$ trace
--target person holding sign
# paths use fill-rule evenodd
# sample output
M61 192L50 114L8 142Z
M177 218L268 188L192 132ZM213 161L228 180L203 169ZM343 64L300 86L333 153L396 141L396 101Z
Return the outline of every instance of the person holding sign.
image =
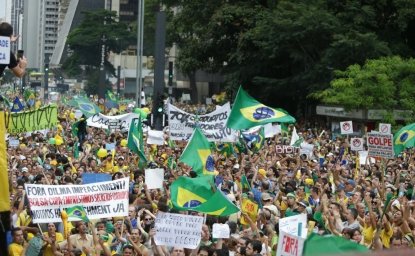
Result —
M6 67L7 67L11 70L15 76L21 78L25 73L27 62L26 58L23 56L19 56L17 60L15 56L11 51L10 56L10 60L9 64L0 64L0 76L1 78ZM13 36L13 28L10 24L6 22L2 22L0 25L0 36L9 37L10 37L10 41L13 42L17 40L17 36Z

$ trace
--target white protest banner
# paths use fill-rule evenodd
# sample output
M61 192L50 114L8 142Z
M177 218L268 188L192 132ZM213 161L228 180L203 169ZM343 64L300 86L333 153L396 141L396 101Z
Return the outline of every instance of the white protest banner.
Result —
M364 150L363 146L364 142L363 138L352 138L351 141L350 146L352 151L360 151Z
M393 135L391 134L373 133L368 133L367 138L368 156L376 157L380 157L388 159L390 159L394 157L393 145Z
M6 65L10 63L10 50L11 52L10 45L10 37L2 36L0 36L0 64L6 64Z
M302 144L301 142L300 149L300 155L304 154L308 156L309 157L311 157L313 155L314 145L312 144L308 144L307 142L303 142Z
M307 222L307 215L305 214L299 214L301 215L297 215L283 218L280 219L279 230L281 235L281 231L287 232L289 234L306 238L307 234L307 230L306 226Z
M92 116L87 119L87 125L90 126L100 128L107 129L111 128L108 126L113 122L118 121L119 129L122 131L128 131L131 123L134 118L139 118L139 115L134 113L130 113L121 115L113 116L107 116L100 113Z
M213 223L212 234L212 238L229 238L230 236L230 229L228 224L223 224L215 223L214 225Z
M226 123L230 113L230 104L226 102L226 104L218 108L214 111L208 114L202 115L194 115L183 111L171 104L168 104L168 115L169 125L170 139L175 140L189 140L192 134L196 121L209 141L231 142L235 142L237 139L236 131L226 127Z
M344 122L340 122L341 134L352 134L353 132L353 126L352 121L346 121Z
M368 164L375 163L376 161L376 159L372 157L369 158L369 160L367 160L368 154L368 151L361 151L357 152L359 153L359 161L360 165L365 165L366 163L366 161L368 161Z
M164 145L164 133L163 131L149 130L148 131L147 144L160 145Z
M155 169L145 169L145 182L147 186L148 189L154 189L163 188L164 174L164 169L162 168L159 168Z
M177 247L193 249L197 248L200 242L203 222L203 217L197 216L177 214L168 213L162 212L158 212L155 222L155 230L156 228L155 241L156 245L164 245L173 247L177 246Z
M81 185L61 185L57 186L51 185L25 184L25 188L31 208L33 223L38 223L61 222L61 209L65 209L69 207L81 205L85 208L87 215L89 219L97 219L114 217L119 216L128 216L129 182L129 178L117 179L119 180Z
M278 243L277 251L276 255L281 256L301 256L303 252L304 244L305 239L300 237L289 234L283 231L279 233L281 234L280 235Z
M380 123L379 126L379 132L383 134L391 134L391 124L385 123Z
M298 154L300 152L300 148L292 146L284 145L276 145L276 153L279 154Z
M20 143L19 139L13 139L9 138L9 145L10 147L14 147L17 148L20 144Z

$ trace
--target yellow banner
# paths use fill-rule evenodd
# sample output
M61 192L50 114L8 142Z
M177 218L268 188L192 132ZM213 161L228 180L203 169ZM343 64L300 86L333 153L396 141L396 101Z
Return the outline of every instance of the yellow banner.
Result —
M247 213L248 215L254 223L256 222L258 214L258 204L247 198L243 198L242 201L241 210L243 213ZM244 219L243 215L240 220L240 221L242 225L246 225L249 223Z
M7 211L11 210L10 209L10 200L9 187L8 170L7 155L5 138L6 130L4 115L4 112L0 112L0 168L0 185L1 183L0 190L0 212Z

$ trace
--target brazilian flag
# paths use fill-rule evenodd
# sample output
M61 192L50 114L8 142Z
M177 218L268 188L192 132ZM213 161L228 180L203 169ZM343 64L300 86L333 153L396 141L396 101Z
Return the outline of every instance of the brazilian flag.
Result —
M415 143L415 123L413 123L402 128L395 134L393 139L394 145L394 150L395 156L399 154L407 148L414 147Z
M110 109L114 108L118 109L119 107L118 99L116 97L111 91L107 91L106 96L105 94L106 102L105 104L106 108Z
M77 98L72 100L68 103L69 105L79 109L84 115L88 118L96 114L100 113L101 110L100 109L97 105L93 103L88 99L84 97L77 97Z
M190 139L179 160L181 162L185 163L190 166L191 166L193 170L199 175L216 175L217 173L215 170L215 165L211 150L211 147L209 142L204 135L200 129L200 128L196 127Z
M224 157L229 157L235 154L233 147L234 146L230 143L220 143L216 145L216 151L220 153L220 154L226 156Z
M204 176L193 178L180 176L177 180L173 182L170 188L171 190L171 200L173 207L178 210L188 210L195 211L217 216L226 216L238 212L239 210L222 192L214 187L214 181L213 176Z
M88 219L87 214L83 206L75 206L71 207L68 207L66 210L68 216L68 220L71 221L80 221L89 222L89 217Z
M139 163L140 166L144 166L147 161L145 154L144 147L143 137L143 133L141 121L141 118L136 118L132 120L129 131L128 136L127 142L127 146L132 152L136 153L139 157L140 158Z
M227 122L227 127L239 130L242 129L247 129L256 126L274 122L287 123L294 123L296 122L295 118L289 115L285 110L281 109L275 109L267 106L259 102L253 98L246 92L240 87L237 94L234 104Z
M245 134L243 131L242 136L243 138L246 142L247 147L253 152L256 153L263 147L265 140L264 129L263 125L258 131L255 131L250 133L246 132Z
M242 191L243 193L247 193L247 192L251 191L251 188L247 178L245 175L242 175L241 179L241 183Z

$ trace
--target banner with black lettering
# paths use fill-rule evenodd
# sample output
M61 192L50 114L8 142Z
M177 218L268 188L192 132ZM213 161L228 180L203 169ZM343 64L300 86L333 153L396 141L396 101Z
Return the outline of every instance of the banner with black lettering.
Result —
M128 216L129 178L117 179L119 180L81 185L62 185L58 186L50 185L25 184L25 188L31 208L33 223L38 223L61 222L61 209L65 209L69 207L81 205L85 209L89 219L94 219L107 218L119 216Z
M57 116L57 106L52 104L40 108L35 110L11 113L5 113L5 122L8 134L15 134L19 133L37 131L56 127L58 121Z
M202 115L196 115L188 113L178 108L171 104L168 105L168 114L170 138L172 140L189 140L192 134L196 121L203 132L209 141L231 142L235 142L237 139L236 131L226 127L226 123L230 113L230 104L226 102L226 104L218 108L214 111L208 114Z
M107 116L100 113L97 114L95 114L87 119L87 124L88 126L106 129L112 128L108 126L110 125L110 123L114 121L118 121L118 123L119 127L115 129L123 131L128 131L132 120L135 118L139 118L139 115L135 113L131 113L113 116Z

